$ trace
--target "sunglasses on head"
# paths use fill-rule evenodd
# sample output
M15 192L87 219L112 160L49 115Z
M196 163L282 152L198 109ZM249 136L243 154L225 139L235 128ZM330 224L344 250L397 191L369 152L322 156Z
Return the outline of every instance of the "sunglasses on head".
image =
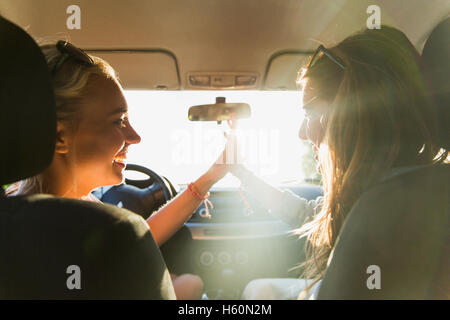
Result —
M328 50L322 45L320 45L315 52L309 61L306 67L306 69L308 69L314 66L324 55L326 56L342 69L346 69L345 68L344 64L340 62L338 58L337 58Z
M89 67L94 65L93 59L82 50L73 45L70 42L59 40L56 45L57 48L62 54L58 61L55 65L52 71L52 75L54 75L56 71L60 69L64 63L70 59L74 60L81 64L85 65Z

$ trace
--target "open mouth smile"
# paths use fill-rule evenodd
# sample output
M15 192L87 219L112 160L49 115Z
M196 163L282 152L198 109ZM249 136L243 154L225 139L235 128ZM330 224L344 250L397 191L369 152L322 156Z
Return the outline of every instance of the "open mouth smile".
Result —
M117 164L124 167L126 166L127 162L126 152L123 152L118 154L114 157L113 162L115 164Z

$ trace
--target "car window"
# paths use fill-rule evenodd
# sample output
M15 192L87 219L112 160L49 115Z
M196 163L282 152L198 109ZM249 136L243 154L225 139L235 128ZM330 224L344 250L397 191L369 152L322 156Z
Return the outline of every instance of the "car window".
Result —
M167 177L178 184L186 184L200 176L219 155L225 144L224 132L230 130L225 122L219 125L215 122L192 122L187 119L189 106L214 103L217 96L226 97L226 102L241 102L251 104L252 118L240 120L237 132L241 152L247 166L262 178L273 184L278 184L316 178L314 158L309 144L301 141L298 137L298 131L304 115L301 106L301 91L146 91L128 90L124 92L128 101L131 124L142 137L142 143L129 147L128 163L136 163L146 166ZM234 187L240 185L240 181L229 174L215 186Z

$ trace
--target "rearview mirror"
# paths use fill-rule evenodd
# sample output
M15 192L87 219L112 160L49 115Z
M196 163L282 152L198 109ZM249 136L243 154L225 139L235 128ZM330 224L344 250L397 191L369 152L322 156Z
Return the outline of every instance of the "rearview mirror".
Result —
M220 124L224 120L231 120L231 115L235 119L239 119L248 118L251 116L251 112L249 104L243 103L226 103L224 97L216 97L216 104L201 105L193 106L189 108L188 115L188 119L192 121L216 121Z

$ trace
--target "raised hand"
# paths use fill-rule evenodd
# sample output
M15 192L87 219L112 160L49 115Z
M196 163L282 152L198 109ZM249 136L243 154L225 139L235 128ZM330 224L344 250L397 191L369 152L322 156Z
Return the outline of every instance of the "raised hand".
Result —
M228 122L231 129L229 133L225 134L227 141L224 149L217 159L207 172L215 182L216 182L223 178L227 173L231 171L242 162L239 152L238 143L236 133L237 120L232 120Z

